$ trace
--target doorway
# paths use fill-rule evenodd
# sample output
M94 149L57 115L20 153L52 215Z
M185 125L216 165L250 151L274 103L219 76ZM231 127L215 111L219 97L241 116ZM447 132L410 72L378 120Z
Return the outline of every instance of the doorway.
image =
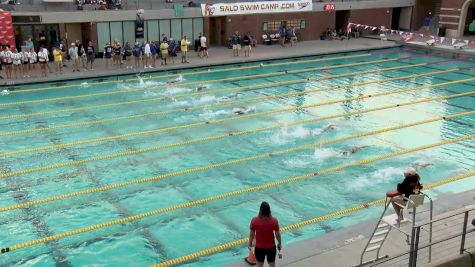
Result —
M394 9L393 7L392 14L391 29L397 30L401 30L400 29L399 27L400 23L401 7L395 7Z
M349 20L350 15L350 11L348 10L344 10L340 11L336 11L336 17L335 26L335 30L337 30L341 29L345 30Z
M211 17L210 19L210 23L209 27L210 31L209 36L209 44L212 45L226 45L226 17Z

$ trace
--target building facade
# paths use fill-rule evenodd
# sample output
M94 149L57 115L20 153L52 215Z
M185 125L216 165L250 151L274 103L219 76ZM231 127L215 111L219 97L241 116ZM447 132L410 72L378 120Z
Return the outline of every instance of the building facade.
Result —
M226 45L230 35L237 31L242 33L249 32L261 43L263 34L276 33L281 22L294 27L301 40L317 40L327 28L344 30L348 22L378 26L401 30L420 31L424 17L431 13L435 25L441 27L446 35L452 37L460 37L474 15L475 0L382 0L318 2L311 3L311 8L301 12L280 12L261 14L234 14L225 10L219 16L211 16L202 10L199 3L188 2L187 4L168 4L164 1L136 1L136 5L107 7L86 5L79 7L71 0L24 0L20 6L8 6L11 10L17 46L30 35L35 43L41 34L47 36L47 40L51 44L63 41L67 44L77 40L84 42L91 40L100 51L106 42L116 41L133 43L145 40L159 40L162 34L178 40L185 34L190 40L198 38L200 33L204 33L208 38L211 45ZM135 34L137 9L144 9L144 38L138 38ZM0 5L1 9L6 9L5 5Z

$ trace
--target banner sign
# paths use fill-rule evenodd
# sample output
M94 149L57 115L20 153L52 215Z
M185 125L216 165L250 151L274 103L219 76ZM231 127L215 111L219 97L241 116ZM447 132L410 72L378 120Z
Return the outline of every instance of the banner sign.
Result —
M336 9L336 8L335 4L325 4L324 7L324 11L329 11L327 12L335 11Z
M136 14L135 33L135 37L138 39L144 38L144 11L143 9L139 9Z
M301 0L297 1L278 1L256 2L225 3L209 4L201 4L202 13L204 17L233 15L250 14L280 13L309 11L312 11L312 0Z
M7 12L0 11L0 45L4 44L5 42L9 44L12 48L15 47L15 41L14 28L13 26L11 13Z

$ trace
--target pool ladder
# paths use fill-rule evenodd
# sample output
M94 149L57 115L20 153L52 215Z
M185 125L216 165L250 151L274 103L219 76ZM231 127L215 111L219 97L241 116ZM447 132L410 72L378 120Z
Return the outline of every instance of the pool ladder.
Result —
M387 258L389 255L384 255L380 256L380 251L391 229L390 225L383 220L383 219L390 204L389 198L386 197L384 205L384 209L369 239L364 248L360 258L360 263L352 266L356 267L357 266L362 266L369 263L375 262L381 259ZM375 257L369 260L364 261L365 255L369 253L373 253L377 253Z
M388 257L388 254L380 255L380 251L392 228L397 230L405 235L407 244L410 245L411 231L415 226L416 216L416 208L422 205L426 197L430 200L429 212L430 220L432 220L433 214L433 203L431 198L425 194L422 193L417 195L412 195L408 198L404 197L406 201L406 206L402 208L401 213L405 209L411 209L412 220L404 220L403 222L411 221L411 224L405 227L401 227L400 221L396 222L397 214L386 216L385 215L391 203L390 197L386 196L384 205L384 209L377 223L360 256L360 263L352 267L363 266ZM370 253L376 253L375 257L365 261L365 255ZM426 229L429 233L429 240L432 241L432 224L430 224L430 228ZM431 246L429 246L429 263L431 258Z

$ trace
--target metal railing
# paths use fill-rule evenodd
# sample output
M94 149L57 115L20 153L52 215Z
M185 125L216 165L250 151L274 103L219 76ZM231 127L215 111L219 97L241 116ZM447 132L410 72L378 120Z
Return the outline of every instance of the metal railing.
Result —
M417 224L412 229L412 233L408 251L392 256L373 264L372 266L406 266L413 267L441 260L445 258L459 254L462 255L466 250L466 248L475 248L475 228L472 224L472 221L475 216L475 205L439 215L434 219ZM432 227L432 234L428 231Z

